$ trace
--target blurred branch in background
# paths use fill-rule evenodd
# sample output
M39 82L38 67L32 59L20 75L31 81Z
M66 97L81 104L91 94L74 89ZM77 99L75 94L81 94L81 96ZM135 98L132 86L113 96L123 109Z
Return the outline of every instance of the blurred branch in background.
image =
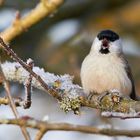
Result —
M0 6L2 6L3 5L5 0L0 0Z
M1 31L0 36L7 42L11 41L14 38L23 32L24 32L30 27L41 20L48 15L55 12L55 11L63 2L63 0L50 0L52 1L43 0L44 2L45 3L41 2L37 5L35 9L34 9L29 13L25 16L21 18L18 16L17 15L12 25L8 28L2 32Z

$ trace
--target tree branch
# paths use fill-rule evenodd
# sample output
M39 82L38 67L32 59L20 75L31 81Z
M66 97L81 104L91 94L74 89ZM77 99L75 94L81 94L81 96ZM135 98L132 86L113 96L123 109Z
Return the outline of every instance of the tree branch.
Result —
M84 133L95 134L100 134L110 136L121 136L136 137L140 136L140 130L121 130L109 128L100 128L89 126L78 125L66 123L52 123L41 121L39 121L34 119L28 118L26 118L22 117L24 118L14 119L0 119L0 124L9 124L23 126L40 130L41 133L42 131L42 134L46 133L48 131L59 131L57 130L66 131L76 131ZM42 138L43 135L38 139L38 140Z
M21 18L18 18L18 21L16 17L15 21L17 21L13 23L15 24L13 24L8 28L2 32L1 31L0 35L4 40L4 41L8 42L12 40L14 38L19 35L23 32L27 31L27 29L31 27L33 25L40 21L40 20L44 18L50 14L55 12L58 7L65 1L63 0L45 0L45 3L41 2L37 5L35 9L31 10L32 11L25 16Z

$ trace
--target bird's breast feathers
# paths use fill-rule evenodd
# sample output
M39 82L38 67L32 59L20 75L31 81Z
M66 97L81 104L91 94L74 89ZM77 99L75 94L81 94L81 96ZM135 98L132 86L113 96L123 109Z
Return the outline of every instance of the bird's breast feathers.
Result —
M81 73L81 78L83 87L85 91L86 92L88 93L93 91L98 93L102 93L102 92L114 89L116 89L123 93L128 95L130 94L132 89L132 85L130 79L129 79L125 70L125 65L120 57L114 54L102 55L104 54L89 54L85 59L82 64Z

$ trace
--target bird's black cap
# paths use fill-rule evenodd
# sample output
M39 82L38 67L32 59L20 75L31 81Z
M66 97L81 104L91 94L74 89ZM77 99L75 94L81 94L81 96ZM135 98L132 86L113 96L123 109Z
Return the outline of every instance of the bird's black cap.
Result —
M97 36L99 40L101 40L105 38L110 41L113 42L119 39L119 35L113 31L109 30L104 30L100 32Z

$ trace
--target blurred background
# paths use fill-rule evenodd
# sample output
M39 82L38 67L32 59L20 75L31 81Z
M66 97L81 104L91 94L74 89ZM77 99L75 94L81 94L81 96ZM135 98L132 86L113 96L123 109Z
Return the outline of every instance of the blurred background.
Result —
M135 81L137 93L140 93L140 22L140 1L138 0L93 0L66 0L59 10L56 11L48 17L44 19L10 42L10 45L20 57L24 60L32 58L37 66L44 67L45 70L56 74L63 74L67 73L74 76L74 82L80 84L80 69L82 61L89 51L94 38L100 30L109 29L116 31L122 38L124 51L131 66ZM33 92L32 107L28 110L19 109L19 113L22 115L30 115L35 118L40 119L47 115L50 121L61 122L67 122L79 124L93 125L97 125L100 127L106 127L108 123L117 128L135 129L140 127L138 124L139 119L126 120L112 119L109 121L104 120L103 118L99 119L97 112L93 111L93 109L82 109L82 116L75 116L73 112L66 114L61 111L56 101L48 95L42 93L41 91L34 89ZM0 7L0 32L4 31L7 27L11 25L15 17L17 11L20 11L21 15L25 15L36 6L39 0L3 0L3 3ZM125 137L115 137L99 136L86 134L66 132L49 132L44 136L43 140L65 139L66 140L83 140L86 138L91 139L95 138L102 139L125 139ZM19 128L14 126L8 126L0 125L0 140L14 140L23 139ZM13 95L24 96L24 88L20 85L11 83L11 88ZM12 117L12 113L8 106L0 106L0 117ZM2 61L10 60L6 55L2 53ZM34 139L35 131L30 130ZM4 135L5 130L9 135ZM3 89L0 94L4 94Z

